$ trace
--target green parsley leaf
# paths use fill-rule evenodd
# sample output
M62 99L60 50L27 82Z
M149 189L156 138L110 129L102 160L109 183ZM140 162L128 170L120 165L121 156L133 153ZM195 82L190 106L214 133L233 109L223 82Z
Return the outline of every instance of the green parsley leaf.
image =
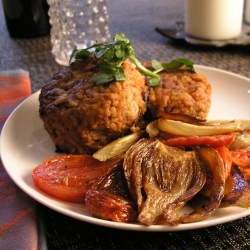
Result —
M184 58L177 59L170 62L166 62L162 63L156 60L152 60L152 66L156 71L152 71L144 67L135 56L135 52L128 38L126 38L124 34L120 33L115 35L113 41L101 43L96 42L91 46L87 48L79 50L75 46L71 54L69 64L73 58L77 59L81 59L85 58L89 56L91 52L89 51L94 51L96 58L103 58L103 61L98 65L102 71L96 75L91 79L98 85L105 84L114 80L119 81L125 81L125 74L123 69L121 66L123 62L128 59L131 59L137 68L139 70L148 77L149 82L151 86L156 86L160 84L161 77L158 73L165 69L175 69L183 67L187 67L195 71L194 67L194 63Z
M115 53L115 48L113 47L109 47L106 51L106 53L104 55L104 59L105 61L109 61L114 57Z
M152 85L152 87L160 85L160 80L156 78L148 78L148 80L150 84L151 87Z
M99 65L99 66L103 72L108 73L106 74L112 75L116 69L116 66L108 62L104 61L103 63L102 61Z
M95 75L92 79L93 83L94 81L96 85L102 85L106 83L108 83L116 79L114 77L113 75L110 75L104 72L99 72L99 73Z
M195 71L194 67L194 63L191 61L185 58L180 58L178 59L172 60L171 62L167 63L162 63L163 68L166 69L176 69L180 68L184 66L193 70L194 71Z
M116 50L116 53L115 54L117 58L125 58L126 54L125 49L124 50L123 46L118 46Z
M100 58L107 52L108 48L104 48L106 49L99 49L95 51L95 54L96 58Z
M120 81L119 82L127 80L126 79L126 78L123 68L119 67L118 66L114 72L114 74L116 81Z
M154 59L155 60L152 60L151 64L152 62L152 67L156 70L163 70L164 69L161 63L158 61Z
M122 41L126 43L126 44L129 43L128 37L127 39L123 33L119 33L121 34L116 34L114 37L114 41Z

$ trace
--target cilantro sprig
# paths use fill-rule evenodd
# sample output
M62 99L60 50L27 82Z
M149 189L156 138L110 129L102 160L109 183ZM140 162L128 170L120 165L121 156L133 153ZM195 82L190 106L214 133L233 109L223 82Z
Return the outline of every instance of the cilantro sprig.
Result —
M97 41L91 46L87 48L78 50L77 47L74 48L69 59L69 64L73 58L78 59L82 59L88 57L93 49L96 58L103 58L103 61L99 65L101 71L92 78L96 85L101 85L115 80L120 82L125 81L126 77L123 69L121 66L125 60L130 59L141 72L146 75L151 86L156 86L160 84L160 77L159 72L165 69L173 69L180 68L184 66L194 70L194 63L184 58L177 59L172 61L168 63L161 63L156 60L152 60L152 65L154 72L144 67L136 57L135 52L131 44L124 34L120 33L115 35L113 41L109 42L99 43Z

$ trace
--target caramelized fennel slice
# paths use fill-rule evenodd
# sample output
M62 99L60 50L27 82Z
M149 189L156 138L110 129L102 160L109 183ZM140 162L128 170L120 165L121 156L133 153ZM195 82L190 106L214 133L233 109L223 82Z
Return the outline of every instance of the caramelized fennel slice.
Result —
M198 119L200 118L192 116L185 114L179 113L175 113L167 112L165 107L165 109L161 111L161 117L167 119L179 121L185 122L193 124L198 124L206 122L206 120L202 119Z
M198 206L192 213L188 214L183 214L180 218L180 223L187 223L199 221L203 220L207 218L214 213L216 209L220 206L221 201L224 195L225 184L225 180L224 165L222 160L220 156L216 150L212 148L208 147L196 147L195 150L199 156L205 164L207 168L207 173L211 173L212 177L212 181L209 185L205 185L203 189L200 193L201 195L205 195L204 204L201 205L202 209Z
M158 120L158 126L159 130L167 132L172 134L185 136L198 135L196 136L209 135L214 135L223 134L229 132L233 132L242 131L244 127L241 122L242 121L232 121L227 123L217 124L203 124L199 125L191 124L179 121L171 120L161 118L159 119Z
M194 195L200 191L204 184L206 179L206 173L201 161L200 161L195 152L186 152L176 148L166 146L157 140L145 139L141 139L126 152L123 165L126 179L131 192L137 203L139 212L138 221L142 224L149 226L155 224L160 220L164 218L168 224L174 225L178 224L178 210L185 205L187 201L191 199Z
M231 123L235 121L229 120L210 120L208 121L204 124L209 125L221 125ZM242 131L250 131L250 120L235 120L239 123L240 123L241 132Z
M249 149L250 151L250 131L246 131L248 132L238 133L237 133L235 138L231 145L229 147L230 150L241 149Z
M239 167L233 165L230 175L227 179L225 185L225 189L224 196L220 205L220 207L235 206L246 208L250 207L250 181L246 179L244 175L241 171Z
M100 161L105 161L125 152L131 146L140 138L143 133L142 131L138 131L129 135L119 138L113 141L100 149L93 154L93 158L94 158Z
M157 120L154 121L149 123L146 127L146 132L150 135L148 136L152 139L156 137L159 133L159 129L158 127Z
M124 159L123 167L124 169L124 173L130 193L133 198L137 203L138 209L140 212L143 201L143 197L141 192L142 186L142 172L140 171L140 167L143 157L142 158L143 150L144 148L149 145L148 140L146 139L141 139L141 140L131 147L126 153Z

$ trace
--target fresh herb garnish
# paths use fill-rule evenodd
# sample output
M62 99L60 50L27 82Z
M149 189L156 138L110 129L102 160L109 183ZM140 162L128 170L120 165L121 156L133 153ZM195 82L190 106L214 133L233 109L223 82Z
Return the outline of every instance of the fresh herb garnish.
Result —
M152 71L144 67L135 56L135 52L131 44L124 34L120 33L115 35L114 40L110 42L100 43L97 41L91 46L87 48L78 50L76 46L72 52L69 60L69 64L73 58L77 59L81 59L85 58L89 56L91 52L90 51L94 50L95 56L97 58L103 58L103 60L99 66L102 71L95 75L92 79L97 85L101 85L109 82L114 80L119 81L125 81L126 77L123 69L121 66L123 62L128 58L132 60L135 65L140 71L146 75L151 86L155 86L160 85L160 76L157 74L161 71L165 69L174 69L179 68L184 66L190 68L194 71L194 63L184 58L177 59L172 61L168 63L161 63L156 60L152 60L152 66L156 71Z

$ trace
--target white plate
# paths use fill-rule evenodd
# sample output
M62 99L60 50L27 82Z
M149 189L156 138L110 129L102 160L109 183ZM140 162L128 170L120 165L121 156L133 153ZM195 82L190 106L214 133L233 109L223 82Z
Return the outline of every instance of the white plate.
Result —
M244 209L233 207L219 209L211 217L204 221L193 223L180 225L176 227L172 227L164 225L155 225L148 227L137 224L116 223L95 218L89 215L84 205L68 203L58 200L47 195L34 187L31 176L32 170L45 159L55 155L55 148L47 133L43 128L43 124L39 118L38 113L39 106L38 99L39 92L36 92L17 107L7 120L1 134L1 157L6 170L14 182L26 193L37 201L54 210L71 217L90 223L113 228L129 230L146 231L176 231L196 229L215 225L227 222L250 215L250 209ZM241 76L217 69L201 66L196 66L197 72L206 76L212 85L213 90L212 103L209 119L250 119L249 107L250 105L250 80Z

